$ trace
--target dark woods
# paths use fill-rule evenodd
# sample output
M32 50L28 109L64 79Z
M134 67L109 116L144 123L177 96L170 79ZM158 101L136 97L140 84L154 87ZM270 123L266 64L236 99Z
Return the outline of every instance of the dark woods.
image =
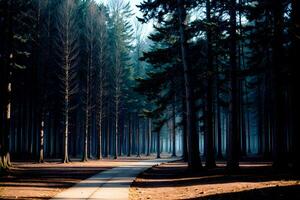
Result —
M135 55L138 54L133 47L133 29L130 20L132 13L129 3L121 1L112 1L109 8L91 1L68 0L48 1L33 0L29 1L2 0L0 4L1 22L1 128L1 166L5 168L9 165L7 157L10 153L14 159L39 159L41 163L45 158L62 158L64 162L69 162L69 157L81 157L84 162L89 158L100 158L104 155L114 155L115 157L128 149L129 142L133 142L125 134L129 126L140 127L146 129L146 119L142 118L139 125L137 119L140 111L138 107L142 102L131 103L133 94L134 78L144 71L141 63L139 71L134 68L138 60ZM140 47L139 51L143 51L143 41L139 40ZM130 151L136 152L135 148Z
M299 165L299 135L295 115L298 111L296 92L295 68L299 65L296 56L299 50L299 4L295 1L238 1L234 0L222 1L207 0L203 1L144 1L139 7L144 14L139 20L144 23L154 19L155 32L149 36L153 43L151 50L145 53L141 59L152 65L152 70L148 72L146 78L139 80L138 89L141 93L145 94L154 105L153 112L154 118L163 122L166 117L161 111L175 107L177 115L182 119L179 125L183 126L184 138L184 156L192 168L199 168L201 164L199 155L204 155L207 168L215 167L215 159L227 159L227 169L232 170L238 169L239 161L252 157L265 160L273 160L275 168L286 168L290 163L296 170ZM198 153L199 145L202 152Z
M207 168L215 168L215 160L226 160L228 170L236 170L241 160L253 159L262 160L272 160L276 169L291 167L299 169L300 142L297 115L299 111L296 83L296 70L300 48L300 3L296 0L269 0L259 1L231 0L221 1L209 0L197 1L175 0L145 0L137 6L143 14L138 20L142 23L154 23L154 30L146 41L142 36L142 24L132 22L133 14L129 3L120 0L112 1L107 7L90 0L27 0L0 0L0 135L0 161L1 169L7 169L11 165L10 160L38 160L42 163L45 158L60 158L64 162L70 162L70 158L79 158L86 162L89 158L115 157L156 153L159 158L161 150L170 152L174 157L179 152L193 169L201 169L203 157Z

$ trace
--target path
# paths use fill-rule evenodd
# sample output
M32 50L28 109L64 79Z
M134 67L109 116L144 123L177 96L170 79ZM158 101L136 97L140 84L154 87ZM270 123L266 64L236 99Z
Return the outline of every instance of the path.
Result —
M176 159L159 159L157 160L149 160L134 162L130 165L117 167L100 173L80 182L74 186L58 194L51 199L57 200L68 199L74 199L113 200L127 200L129 195L129 189L131 184L139 173L140 173L155 165L158 165L162 163L178 160Z

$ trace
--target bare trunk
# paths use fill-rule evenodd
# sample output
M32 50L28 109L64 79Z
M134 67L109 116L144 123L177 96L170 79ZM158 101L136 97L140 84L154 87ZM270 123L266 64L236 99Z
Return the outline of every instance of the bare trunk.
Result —
M84 141L84 148L82 161L84 162L88 161L88 146L89 130L89 114L90 116L89 111L89 78L88 76L87 85L87 91L88 89L86 96L87 100L86 105L87 103L85 110L86 108L85 112L86 116L85 114L85 124Z
M9 148L9 140L10 130L11 110L11 92L12 92L11 88L11 84L10 80L12 73L10 72L7 73L9 74L8 76L9 78L7 79L9 82L4 89L5 91L6 89L7 98L3 98L6 100L2 103L4 103L4 107L3 109L4 111L3 116L1 112L1 115L4 117L4 122L2 125L3 130L3 134L0 135L1 139L0 148L0 173L1 171L1 170L5 170L9 168L11 166Z
M258 154L261 155L262 155L263 151L263 143L264 137L263 130L264 132L263 123L263 109L262 105L263 105L262 97L261 92L262 94L261 86L261 82L258 87L257 88L257 104L258 120L257 118L258 128L257 126L258 130ZM260 82L262 81L258 81Z
M9 148L9 142L10 144L9 138L11 134L11 106L12 102L11 98L12 90L12 83L10 82L8 84L8 99L6 107L6 120L4 138L4 143L7 143L2 145L4 145L3 150L3 163L5 167L9 167L11 166ZM10 80L12 75L11 71L9 77L9 82Z
M174 101L172 105L172 144L173 142L172 147L172 157L176 157L176 113L175 98Z
M246 106L245 113L246 111L245 116L246 120L245 135L248 147L247 145L246 150L247 148L247 154L251 154L252 153L251 150L251 127L250 118L249 103L248 90L246 86L245 88L246 97L245 102Z
M65 91L64 102L65 106L64 110L65 120L64 143L64 157L63 161L64 163L68 163L69 162L68 149L68 142L69 124L69 93L70 89L69 84L70 79L69 74L70 67L69 64L69 56L68 32L67 34L67 45L65 53Z
M272 58L273 60L273 74L274 80L273 84L274 102L274 108L275 113L274 117L274 141L275 147L274 158L274 162L273 164L275 168L281 169L287 167L287 161L285 148L284 144L285 140L285 106L284 108L285 102L285 94L283 90L284 86L284 79L282 76L282 71L284 64L282 61L282 58L284 54L283 39L284 41L283 35L284 29L283 31L284 22L283 15L284 13L283 8L282 1L273 1L274 27L274 31L273 54Z
M104 47L105 39L106 39L104 30L103 32L101 28L99 41L100 43L100 48L99 52L100 58L99 63L100 69L98 79L99 77L99 88L98 95L99 93L98 100L98 136L99 140L98 149L98 158L101 159L102 159L103 155L102 148L102 126L104 115L104 108L105 90L106 89L104 83L105 85L105 69L105 60L104 53L105 55ZM100 25L103 26L104 26L102 20L100 20ZM103 18L100 19L102 19L105 17L103 15L99 15Z
M240 120L241 126L241 156L246 156L247 154L247 129L246 122L247 116L246 118L246 113L248 109L246 104L246 109L244 103L245 105L244 95L248 95L247 92L247 88L246 90L245 88L246 92L241 94L241 116ZM243 83L245 82L241 83L241 87L247 87L245 83ZM246 80L245 81L246 83Z
M297 70L299 65L298 65L300 46L300 2L297 0L293 0L292 3L293 15L292 13L293 25L293 31L294 35L293 36L292 57L294 62L293 63L291 69L291 88L292 86L291 97L292 103L291 103L293 111L292 110L293 126L292 128L294 145L293 152L294 152L293 159L293 167L296 173L300 173L299 168L300 170L300 139L299 122L299 118L298 116L300 111L299 104L300 101L298 93L299 89L298 83L299 81L297 80L298 76Z
M107 158L108 158L110 154L109 150L110 152L110 121L111 120L107 119L107 127L106 142L106 154Z
M68 108L65 112L65 125L64 140L64 157L63 161L64 163L68 163L69 162L68 149L68 138L69 126L69 122L68 118L69 114Z
M196 169L202 168L199 150L198 135L197 131L196 114L195 109L193 109L194 105L194 101L193 88L191 82L191 70L187 62L186 50L187 48L186 46L187 42L185 34L185 28L186 12L184 6L185 0L177 0L179 22L180 24L180 40L181 54L182 62L184 73L184 77L186 112L187 137L188 149L188 164L189 168Z
M219 159L223 159L222 148L222 126L221 128L222 124L221 117L220 102L219 85L219 76L217 73L217 96L216 94L217 102L217 124L218 140L218 147L217 158Z
M230 118L230 128L228 138L228 155L227 166L228 170L236 170L239 166L240 146L240 142L239 111L240 113L239 104L238 84L237 73L238 68L237 63L237 58L236 25L236 0L230 0L230 12L229 10L230 17L230 58L231 72L230 77L231 85L231 89Z
M132 138L132 123L131 114L129 114L129 118L128 125L129 126L128 129L129 127L128 132L128 149L127 156L130 157L131 155Z
M264 157L265 159L269 159L270 157L270 144L271 136L270 131L271 133L270 120L270 94L268 73L269 74L268 72L264 77L265 86L264 101L264 114L263 118L264 122Z
M152 132L152 121L150 117L148 120L148 129L147 134L148 132L147 143L147 152L146 156L150 156L151 150L151 142L152 136L151 138Z
M183 131L182 135L183 151L183 159L186 163L188 160L187 140L187 136L186 119L186 108L185 99L183 96L182 101L182 110L183 108L182 115L182 133Z
M157 150L157 156L156 157L157 159L161 158L160 153L161 150L159 149L161 148L160 143L160 130L158 130L157 133L157 147L156 152Z
M119 132L119 101L117 98L115 107L116 111L115 109L116 116L115 121L115 154L114 158L117 159L118 157L118 148Z
M208 70L209 74L208 75L208 79L207 84L208 82L207 99L207 121L206 119L207 125L207 131L206 140L207 144L206 155L206 168L213 168L217 165L215 164L214 151L214 141L213 134L214 136L213 125L213 75L214 71L213 66L212 42L212 34L211 29L208 25L207 36L207 44L208 44L207 48L208 66ZM206 17L209 24L211 21L211 9L210 0L206 0Z
M101 66L99 76L100 85L99 88L98 95L99 93L98 102L98 138L99 141L98 146L98 158L101 159L102 159L103 155L102 150L102 138L103 120L104 110L103 112L104 105L103 107L104 101L104 80L103 74L104 72L102 67L104 66L102 64ZM101 56L103 53L103 51L101 47ZM102 61L99 63L103 63Z
M83 162L88 161L88 145L89 131L89 127L90 119L89 121L90 115L90 72L92 64L92 55L90 55L90 56L87 72L86 90L86 99L85 116L85 126L84 143L84 147L83 156L82 160ZM92 52L89 53L92 54Z
M102 112L100 112L99 120L98 125L98 159L101 160L102 158Z
M58 47L63 49L62 58L62 75L61 79L63 90L61 91L63 99L62 100L64 105L63 109L64 123L64 140L63 149L64 149L62 162L67 163L69 162L68 141L69 140L68 136L70 129L70 121L69 123L71 108L71 97L75 92L76 88L73 83L76 72L74 72L74 68L76 56L76 49L77 35L73 32L76 32L75 18L74 16L75 8L75 4L74 0L68 0L62 3L58 11L60 23L58 23L59 27L59 31L60 37L58 37L59 41L62 45L62 47Z
M136 143L137 149L137 157L140 157L140 130L139 117L137 113L137 121L136 132L137 136L136 134L137 138L137 145Z
M239 100L240 108L239 119L240 127L241 147L241 155L239 156L246 156L246 141L245 122L244 96L243 89L247 86L245 86L243 81L241 79L238 84L240 97ZM245 68L244 41L242 40L240 40L238 44L238 60L239 64L238 65L240 70L245 70ZM239 16L238 14L239 22L239 27L242 27L243 26L242 21L242 15L243 15L242 11L239 11ZM244 37L242 28L241 28L238 30L240 33L240 37ZM239 0L239 4L243 4L243 0ZM246 78L243 80L246 81Z
M44 116L42 116L42 121L40 127L40 149L39 158L39 162L42 163L44 162L44 122L45 124L44 120Z
M86 111L86 117L85 126L84 141L84 149L82 161L84 162L88 161L88 136L89 134L88 135L89 130L88 132L89 126L89 121L88 119L89 111Z
M11 102L12 85L11 81L12 77L12 73L10 70L12 59L11 57L12 53L12 41L13 37L12 26L11 3L10 0L6 2L8 3L4 4L5 16L8 20L6 26L7 27L5 36L3 46L5 50L4 55L3 55L5 59L0 59L0 64L4 64L0 68L1 75L0 81L1 85L0 92L1 111L0 115L0 132L1 130L0 139L0 171L8 169L11 165L10 161L9 146L10 143L9 138L10 134Z

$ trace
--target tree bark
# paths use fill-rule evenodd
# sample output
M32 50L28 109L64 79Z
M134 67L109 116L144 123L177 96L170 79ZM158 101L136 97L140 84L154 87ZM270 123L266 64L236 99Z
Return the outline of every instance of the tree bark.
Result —
M182 155L183 153L182 157L183 155L183 159L186 163L188 160L187 140L187 136L186 119L186 108L185 99L186 98L182 97L182 110L183 108L182 113L182 138L183 150ZM182 96L184 96L183 94Z
M102 124L103 123L102 120L103 122L102 117L102 111L101 109L99 116L100 114L98 124L98 159L101 160L103 158L102 153L102 127L103 129Z
M110 154L109 150L110 152L110 121L108 117L107 122L107 126L106 129L107 127L106 142L106 157L108 158Z
M6 86L5 93L7 95L6 99L4 96L4 109L3 107L4 112L2 116L4 117L4 123L2 123L2 129L1 131L2 133L0 137L1 137L0 149L0 171L8 169L11 165L10 159L9 144L10 143L9 139L10 131L11 111L11 91L12 93L11 86L12 88L11 81L10 81L12 73L8 71L8 76L9 78L7 79L8 83Z
M137 136L136 134L137 139L136 137L137 143L137 145L136 143L137 147L137 157L140 157L140 128L139 117L137 113L137 119L136 132Z
M182 64L184 72L184 77L186 112L187 137L188 149L188 164L189 168L194 169L198 169L202 168L201 160L200 158L197 128L196 113L195 109L193 109L194 105L194 89L191 83L191 71L190 67L187 62L187 57L186 53L187 47L187 42L185 34L186 12L184 7L185 3L185 0L177 0L177 9L179 21L180 41L181 54Z
M228 138L228 151L227 170L233 171L239 168L240 144L240 129L239 116L240 108L239 97L237 72L238 68L237 63L237 57L236 24L236 0L230 0L230 8L229 12L230 18L230 60L231 72L230 77L231 85L231 89L230 118L231 116L230 123L230 128Z
M64 134L64 154L63 163L67 163L69 162L68 149L68 141L69 125L69 116L68 103L68 99L66 96L65 114L64 112L65 116L65 122L64 127L65 125L64 129L65 127Z
M274 102L274 108L275 113L274 117L274 142L275 146L274 153L274 160L273 164L274 168L281 169L287 167L287 162L285 149L284 145L285 137L285 114L284 116L285 110L284 106L285 104L285 94L283 90L284 81L284 77L282 77L283 67L284 66L283 59L284 52L283 41L283 28L284 24L283 15L284 14L282 2L281 0L272 2L273 9L274 21L274 30L273 53L272 57L273 63L273 69L272 74L274 78L273 84Z
M219 159L223 159L222 148L222 126L221 115L220 104L219 83L220 85L219 80L219 76L217 73L217 92L216 96L217 100L217 127L218 137L217 158Z
M148 127L147 134L148 132L147 141L147 151L146 156L150 156L151 148L151 142L152 136L151 138L152 134L152 122L151 118L148 118Z
M3 57L0 61L0 63L2 59L3 62L0 68L1 72L0 77L1 75L0 83L1 81L1 93L0 95L1 109L2 112L0 114L3 121L1 121L0 130L0 171L8 169L11 165L10 161L9 144L10 144L9 137L10 133L11 103L11 88L12 84L11 80L12 74L11 70L12 60L12 38L13 40L12 24L11 1L7 1L4 5L4 12L5 10L4 16L6 19L5 27L7 28L4 33L4 43L2 44L3 52Z
M44 127L45 123L44 120L44 116L42 116L42 118L40 128L40 149L39 158L39 162L42 163L44 162Z
M294 154L293 157L293 168L295 172L300 173L300 143L299 118L298 116L300 111L299 107L299 103L300 101L298 93L299 89L298 82L300 81L297 81L298 75L297 71L299 66L298 65L299 58L300 44L300 2L297 0L293 0L292 3L292 9L293 31L294 35L293 33L292 57L293 63L291 67L291 79L292 95L291 93L292 106L293 112L292 110L293 125L292 129L293 133L294 148L293 149Z
M157 147L156 151L157 149L157 154L156 158L158 159L162 157L160 155L161 149L160 151L161 146L160 141L160 130L158 130L157 133Z
M172 157L176 157L176 112L175 97L174 100L172 104Z
M131 115L129 112L129 117L128 124L129 128L128 126L128 149L127 156L130 157L131 155L132 138L132 122Z
M115 121L115 152L114 159L117 159L118 157L118 153L119 145L118 147L119 135L119 101L117 98L115 107L116 111L115 109L116 116Z
M87 69L86 84L86 95L85 99L86 103L85 108L85 126L84 139L84 143L83 156L82 161L84 162L88 161L88 153L89 143L88 138L89 138L90 112L90 106L91 108L90 101L90 87L91 69L93 61L92 55L93 53L92 48L93 50L93 46L94 45L90 44L91 45L89 55L90 53L89 57Z
M212 44L212 34L210 24L209 26L208 24L206 36L207 34L207 48L208 68L208 77L207 84L208 82L207 99L207 114L206 112L207 121L206 119L207 124L206 143L207 143L206 148L207 146L206 153L206 157L205 155L206 161L206 168L214 168L216 165L214 155L214 144L213 117L213 76L214 72L213 65ZM206 18L209 25L211 22L211 7L210 0L206 0Z

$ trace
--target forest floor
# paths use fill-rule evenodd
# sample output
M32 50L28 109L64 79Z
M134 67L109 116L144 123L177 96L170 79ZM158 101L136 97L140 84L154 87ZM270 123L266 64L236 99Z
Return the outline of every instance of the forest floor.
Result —
M135 182L131 185L130 192L130 200L153 199L162 199L166 200L173 199L189 199L218 200L287 200L291 199L296 200L300 200L300 177L296 177L288 172L276 172L272 170L270 163L241 163L241 168L237 173L229 174L226 172L224 163L219 163L217 169L205 170L201 172L193 172L189 171L185 163L179 161L177 162L163 164L152 168L139 175Z
M111 169L111 168L125 165L142 160L148 159L152 159L155 157L133 157L129 158L125 157L121 157L117 160L104 159L100 161L92 160L88 162L82 162L76 161L65 164L58 161L44 162L46 163L13 162L13 166L10 170L7 175L0 176L0 199L5 199L9 200L12 199L35 200L48 199L54 196L58 193L91 176L105 170Z

